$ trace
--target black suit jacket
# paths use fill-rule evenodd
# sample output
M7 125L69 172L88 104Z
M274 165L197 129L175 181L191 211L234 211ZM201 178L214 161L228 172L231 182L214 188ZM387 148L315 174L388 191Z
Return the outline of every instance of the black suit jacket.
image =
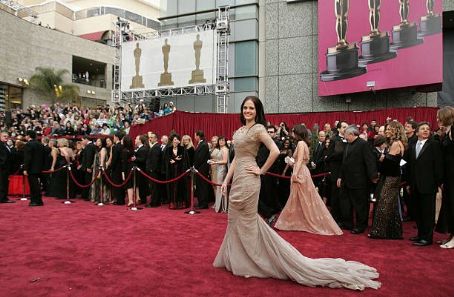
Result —
M51 168L52 162L52 158L51 153L52 149L47 145L44 145L44 170L47 170Z
M138 149L134 154L136 158L134 162L135 165L142 170L146 170L147 159L148 155L149 147L145 145L144 145Z
M146 162L146 170L151 173L154 173L159 174L161 171L162 151L161 146L157 143L156 143L149 149L148 154L148 156Z
M91 169L93 168L94 160L96 152L96 146L92 143L90 143L86 145L82 152L82 158L81 162L82 162L81 166L81 170L84 171L89 168Z
M9 173L10 173L12 165L12 151L7 148L5 143L0 142L0 170L3 170Z
M325 161L331 174L330 178L335 181L340 175L343 159L344 151L347 144L339 135L335 135L331 140L330 145L328 149L328 153Z
M122 166L121 161L123 146L121 143L118 143L114 145L112 151L112 158L110 168L112 172L121 173L122 171Z
M416 158L416 142L409 147L407 158L408 165L407 168L407 181L413 190L417 189L421 194L434 194L442 183L443 173L442 153L439 142L429 138L422 147L418 158Z
M36 140L31 140L25 144L24 151L24 170L29 174L41 174L44 167L44 156L45 152L43 144Z
M351 143L348 143L345 148L340 175L343 185L351 189L359 189L368 187L371 180L377 178L377 164L371 148L368 142L358 137L358 138Z
M266 146L262 143L259 147L256 158L257 165L261 168L265 163L269 156L270 152ZM279 173L279 159L276 159L276 160L269 169L268 171L274 173ZM278 147L279 147L279 143L277 141L273 139L273 140Z
M196 149L195 148L194 159L194 166L197 170L205 175L208 175L209 171L209 166L207 162L210 158L210 154L208 145L205 140L201 141L200 141Z
M323 153L324 151L324 146L325 146L323 142L321 143L318 141L317 141L314 148L311 161L315 163L316 165L314 172L315 173L321 172L321 171L323 168L324 162L325 162Z

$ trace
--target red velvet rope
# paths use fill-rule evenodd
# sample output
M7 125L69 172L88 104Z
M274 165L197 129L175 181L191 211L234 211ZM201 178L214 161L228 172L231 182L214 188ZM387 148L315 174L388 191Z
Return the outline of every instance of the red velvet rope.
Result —
M174 178L169 180L166 180L162 181L154 178L150 176L143 171L139 169L138 171L145 177L150 180L157 183L161 184L165 184L174 182L180 179L190 173L190 169L186 170L185 172Z
M95 177L89 184L85 185L79 183L74 176L71 170L69 170L70 177L71 177L73 181L78 187L83 188L87 188L91 186L96 180L97 178Z
M200 172L196 171L195 171L197 175L207 182L211 184L211 185L218 186L222 186L222 184L215 183L210 180L202 174Z
M267 172L266 175L272 176L285 179L291 179L291 176L286 176L273 173L269 172ZM323 176L327 176L331 174L330 172L326 172L318 174L314 175L311 175L312 178L323 177Z
M62 170L68 166L69 165L64 165L66 166L63 166L59 168L52 170L45 170L40 173L47 174L54 173Z
M285 179L289 179L292 177L290 176L280 175L275 173L267 172L266 175L267 175L280 178Z
M328 176L332 173L330 172L322 172L324 173L317 174L310 176L313 178Z
M103 173L103 174L109 184L114 187L119 188L124 187L127 183L131 177L132 175L133 170L131 170L126 178L123 182L124 183L119 184L115 184L110 178L104 170Z

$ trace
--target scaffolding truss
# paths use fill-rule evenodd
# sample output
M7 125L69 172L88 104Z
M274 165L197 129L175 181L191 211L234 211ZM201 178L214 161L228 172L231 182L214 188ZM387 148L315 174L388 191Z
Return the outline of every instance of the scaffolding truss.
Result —
M216 93L217 111L219 113L226 113L227 111L229 95L228 64L229 47L230 25L230 6L219 7L217 14L216 28L218 36L217 69Z
M218 9L216 22L213 24L205 24L165 30L160 32L146 35L140 34L134 34L134 32L124 32L128 24L123 24L120 19L117 23L112 45L117 48L114 67L112 98L112 103L129 102L135 103L140 100L181 96L188 95L205 95L212 94L216 95L216 111L220 113L226 113L227 111L229 93L228 70L228 52L230 29L230 6L225 6ZM216 84L212 85L202 85L179 87L171 87L145 90L121 91L121 49L124 36L129 36L129 40L147 40L162 37L167 37L209 30L215 28L218 36L217 53Z

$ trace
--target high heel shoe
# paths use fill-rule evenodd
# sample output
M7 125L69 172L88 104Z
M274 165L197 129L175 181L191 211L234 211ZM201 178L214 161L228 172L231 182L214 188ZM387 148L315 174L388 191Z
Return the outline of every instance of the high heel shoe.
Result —
M446 249L450 249L454 248L454 240L450 240L450 241L445 243L445 244L440 245L440 247Z

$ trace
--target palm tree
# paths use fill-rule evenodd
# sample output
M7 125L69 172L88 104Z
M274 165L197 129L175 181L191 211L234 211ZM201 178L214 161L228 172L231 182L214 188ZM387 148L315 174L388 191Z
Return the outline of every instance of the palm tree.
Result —
M35 69L36 73L32 75L29 80L30 84L30 87L42 95L48 97L52 102L53 105L57 100L70 102L75 103L79 101L79 89L76 85L63 83L63 76L70 72L66 69L54 70L53 68L37 67Z

